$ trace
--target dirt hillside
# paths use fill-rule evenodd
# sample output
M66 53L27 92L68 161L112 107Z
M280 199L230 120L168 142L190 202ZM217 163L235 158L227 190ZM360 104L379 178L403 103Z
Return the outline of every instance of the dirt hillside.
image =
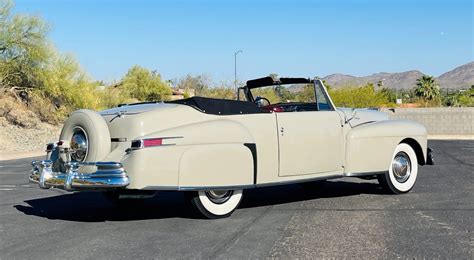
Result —
M38 151L44 150L47 143L53 141L57 141L61 129L61 125L53 125L43 122L22 103L16 100L12 96L0 96L0 154Z

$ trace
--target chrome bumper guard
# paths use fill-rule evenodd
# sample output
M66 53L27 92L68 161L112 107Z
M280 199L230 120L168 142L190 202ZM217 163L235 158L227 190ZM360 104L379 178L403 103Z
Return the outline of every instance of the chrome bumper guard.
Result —
M426 164L429 165L434 165L434 156L433 154L434 150L433 149L428 147L427 150L427 159Z
M121 163L115 162L69 162L65 164L66 172L53 172L53 161L49 160L43 160L39 161L31 161L32 169L29 178L30 182L39 183L40 188L47 189L52 187L64 189L68 191L83 190L112 189L123 188L129 185L130 181ZM79 170L80 166L97 167L96 171L92 173L80 173Z

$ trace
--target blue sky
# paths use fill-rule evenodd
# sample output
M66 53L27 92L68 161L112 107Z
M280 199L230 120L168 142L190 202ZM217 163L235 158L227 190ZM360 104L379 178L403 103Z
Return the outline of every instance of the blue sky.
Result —
M137 64L159 71L165 79L178 78L189 74L205 74L217 81L232 81L234 76L234 51L241 49L243 53L238 55L238 77L242 80L268 75L273 72L283 76L323 76L333 73L343 73L361 76L379 72L399 72L414 69L436 76L457 66L474 60L473 0L424 0L372 1L364 0L278 1L226 1L222 0L172 1L131 0L127 1L97 0L17 0L15 11L40 15L48 21L52 27L50 38L61 51L73 54L93 78L108 81L119 79L132 65Z

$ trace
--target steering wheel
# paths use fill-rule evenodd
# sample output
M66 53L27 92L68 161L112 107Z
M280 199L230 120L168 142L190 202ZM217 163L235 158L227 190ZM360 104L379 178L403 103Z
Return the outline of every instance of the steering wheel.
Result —
M267 106L271 104L269 100L267 98L259 96L258 95L255 99L254 103L258 106L261 107ZM266 101L266 105L265 103Z

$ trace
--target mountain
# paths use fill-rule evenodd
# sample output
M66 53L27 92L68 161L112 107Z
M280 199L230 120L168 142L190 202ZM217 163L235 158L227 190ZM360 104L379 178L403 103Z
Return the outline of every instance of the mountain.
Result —
M438 82L442 88L468 88L474 84L474 61L458 67L437 77Z
M360 86L369 83L376 84L381 81L384 87L395 89L410 89L415 87L417 79L424 75L422 72L415 70L410 71L395 73L382 72L362 77L358 77L350 75L340 74L332 74L323 78L331 87L338 88L350 86ZM472 85L474 85L474 62L471 62L458 67L435 78L441 88L463 89L468 88Z

